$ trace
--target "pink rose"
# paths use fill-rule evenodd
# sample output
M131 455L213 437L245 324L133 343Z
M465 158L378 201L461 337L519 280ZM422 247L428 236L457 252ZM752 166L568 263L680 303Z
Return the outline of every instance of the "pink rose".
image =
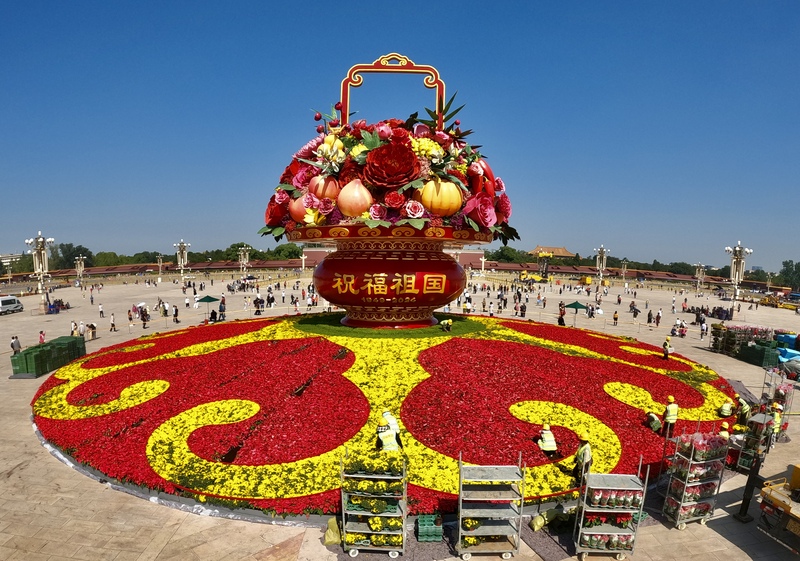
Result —
M500 177L496 177L495 180L495 192L496 194L501 193L503 193L507 190L503 181Z
M303 196L303 205L306 209L313 208L315 209L319 208L320 201L313 193L308 193Z
M335 208L335 204L333 200L326 198L322 198L324 199L319 199L319 203L317 208L320 213L324 215L329 215Z
M275 196L275 201L279 204L288 204L291 199L290 195L284 190L281 189L276 191Z
M497 216L494 207L494 202L491 196L484 192L480 192L468 200L463 210L464 214L473 220L479 225L487 228L493 226L497 223Z
M413 200L411 200L405 203L404 209L405 213L408 218L422 218L424 214L425 210L424 206L420 202Z
M381 123L375 126L375 131L378 135L381 140L386 140L390 138L392 134L392 130L387 123Z
M508 222L512 212L512 206L509 198L503 191L497 198L495 204L495 209L497 216L497 222L500 223Z
M369 210L371 220L385 220L387 211L386 207L382 205L376 203L371 206Z
M428 126L421 123L418 123L413 126L413 132L414 136L419 137L426 137L430 136L430 129Z

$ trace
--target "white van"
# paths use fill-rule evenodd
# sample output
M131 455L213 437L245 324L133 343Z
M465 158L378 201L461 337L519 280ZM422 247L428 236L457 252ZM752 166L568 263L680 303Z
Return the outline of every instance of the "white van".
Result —
M23 305L19 299L15 297L11 296L2 296L0 299L0 314L4 314L18 312L23 312Z

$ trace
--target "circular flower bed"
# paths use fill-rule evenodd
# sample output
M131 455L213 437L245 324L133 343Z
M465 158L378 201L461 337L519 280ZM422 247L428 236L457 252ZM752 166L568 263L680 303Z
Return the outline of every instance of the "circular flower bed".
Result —
M475 464L516 463L521 450L526 467L526 495L530 500L570 492L575 482L569 475L578 445L577 433L588 431L594 454L594 472L635 473L641 454L646 464L660 461L664 442L643 423L646 410L662 413L668 395L674 395L681 406L677 432L711 431L720 405L734 392L715 372L680 356L663 362L660 349L637 341L583 330L498 318L452 316L452 332L433 327L414 330L356 330L339 327L340 313L239 321L154 334L104 349L58 370L42 385L32 402L35 423L45 439L75 460L120 481L170 493L186 493L202 501L222 501L284 513L333 512L339 509L340 466L343 456L373 453L377 422L387 407L398 416L408 465L409 501L414 512L454 510L458 483L458 457ZM533 442L544 423L551 424L562 458L548 460Z

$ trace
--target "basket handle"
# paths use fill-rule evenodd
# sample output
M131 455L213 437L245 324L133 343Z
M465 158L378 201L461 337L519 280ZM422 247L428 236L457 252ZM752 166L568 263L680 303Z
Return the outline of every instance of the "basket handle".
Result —
M382 56L370 64L358 64L351 67L347 75L342 81L341 92L341 102L342 106L340 119L342 125L348 124L350 114L349 100L351 87L360 87L363 83L362 73L376 73L421 74L425 75L423 82L428 89L435 89L436 100L437 130L443 130L444 126L445 85L438 72L434 67L426 65L418 65L406 57L397 53L392 53Z

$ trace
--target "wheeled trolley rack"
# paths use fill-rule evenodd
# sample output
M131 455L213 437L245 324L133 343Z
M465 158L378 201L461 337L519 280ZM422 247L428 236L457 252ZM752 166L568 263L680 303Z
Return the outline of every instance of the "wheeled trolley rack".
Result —
M519 463L514 465L478 466L465 465L459 457L459 477L458 528L455 549L464 561L469 560L473 554L488 553L498 555L507 560L519 552L524 492L524 470L520 454Z

